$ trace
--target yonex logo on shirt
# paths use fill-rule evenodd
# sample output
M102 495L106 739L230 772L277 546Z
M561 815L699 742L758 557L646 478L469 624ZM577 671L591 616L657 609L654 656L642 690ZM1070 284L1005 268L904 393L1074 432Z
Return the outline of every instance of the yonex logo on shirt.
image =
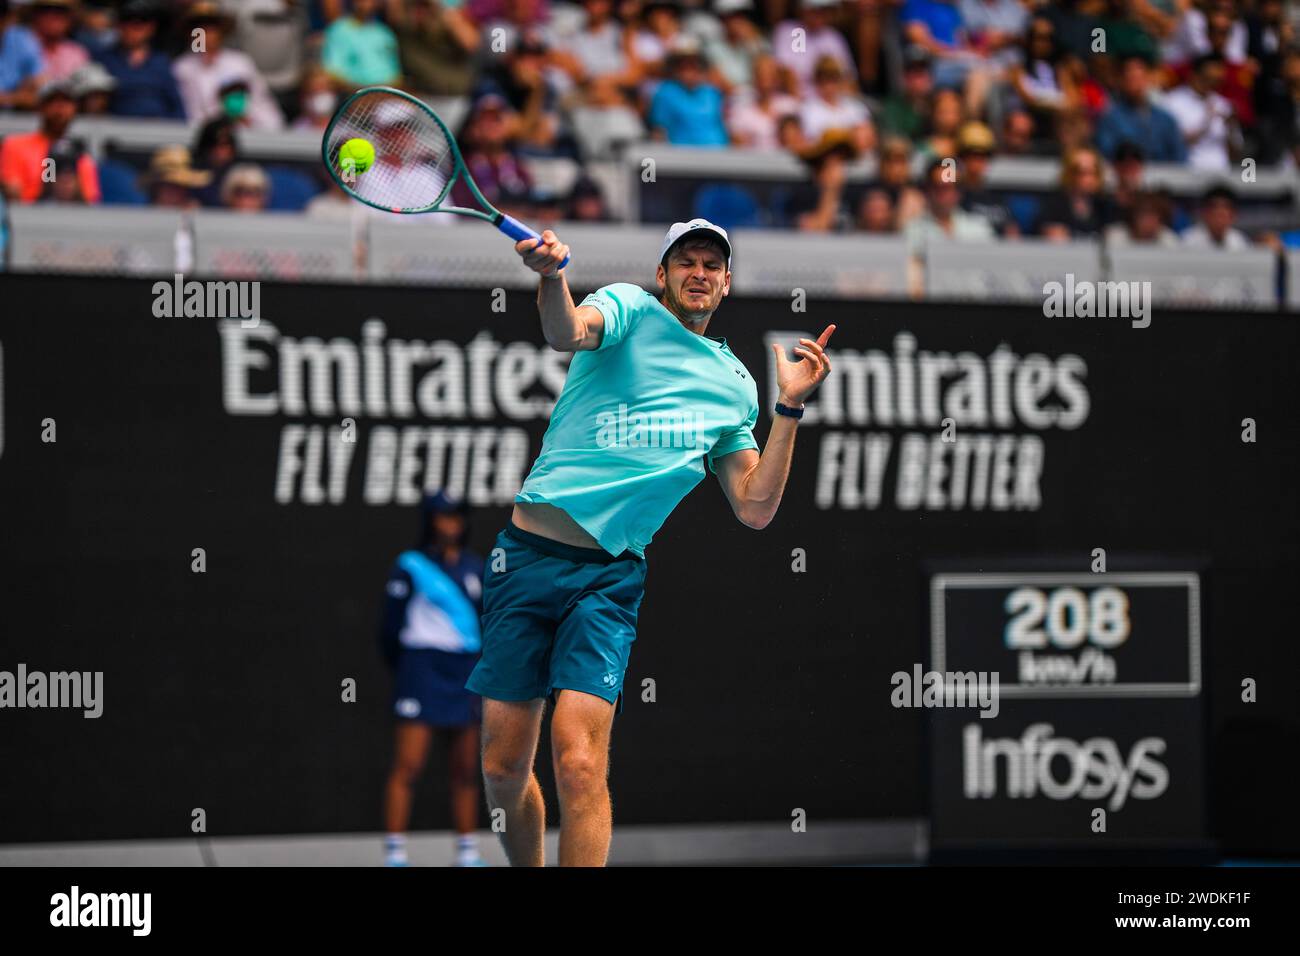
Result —
M623 447L692 448L696 445L700 425L697 412L687 409L676 411L629 412L627 403L620 403L616 411L598 412L596 421L599 428L595 442L599 448Z

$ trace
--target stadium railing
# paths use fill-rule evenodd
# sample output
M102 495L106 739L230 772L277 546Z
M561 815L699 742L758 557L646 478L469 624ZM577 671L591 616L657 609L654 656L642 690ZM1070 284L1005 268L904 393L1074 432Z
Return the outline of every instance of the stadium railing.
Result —
M506 239L480 224L436 216L394 217L340 201L329 216L237 213L206 209L184 214L162 209L34 205L9 207L9 268L15 271L72 272L88 274L185 275L290 281L362 282L522 289L534 287L535 277L511 253ZM803 234L761 229L734 229L733 293L741 295L828 298L931 298L1043 303L1049 282L1150 281L1151 302L1162 305L1242 309L1277 309L1285 277L1288 303L1299 306L1300 251L1281 257L1260 248L1235 253L1146 247L1109 249L1091 241L1059 244L1035 240L994 243L931 242L914 264L904 237L851 234ZM574 289L587 290L620 280L653 287L655 258L663 235L660 225L557 223L554 228L575 251L568 278Z

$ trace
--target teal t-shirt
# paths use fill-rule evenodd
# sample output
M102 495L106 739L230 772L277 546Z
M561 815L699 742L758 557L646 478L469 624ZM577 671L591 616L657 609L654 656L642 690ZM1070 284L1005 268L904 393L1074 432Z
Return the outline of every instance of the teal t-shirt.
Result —
M396 36L388 26L375 20L360 22L349 16L343 16L334 21L326 30L320 60L327 71L359 86L378 85L397 82L402 77Z
M599 349L575 352L544 437L540 453L515 500L550 504L565 511L612 555L628 550L640 556L673 509L705 475L705 465L716 472L715 459L741 450L758 448L752 430L758 418L758 394L753 378L720 337L701 336L686 329L652 294L631 283L614 283L587 296L579 305L596 307L604 316L604 333Z

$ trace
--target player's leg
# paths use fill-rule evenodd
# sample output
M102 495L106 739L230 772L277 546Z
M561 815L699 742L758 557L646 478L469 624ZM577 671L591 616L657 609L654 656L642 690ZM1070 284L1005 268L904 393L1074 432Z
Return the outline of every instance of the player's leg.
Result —
M541 698L523 701L498 701L485 696L483 700L482 766L488 807L496 830L496 810L504 811L504 829L499 833L508 858L513 866L542 866L544 861L545 810L541 790L533 769L545 703Z
M447 752L451 816L458 838L456 864L462 866L480 865L476 839L480 806L480 776L479 772L480 740L479 725L472 725L445 728L438 732Z
M647 571L643 561L627 559L587 565L581 573L583 590L557 628L550 666L551 686L559 695L552 723L552 746L561 812L560 865L605 865L611 834L611 808L607 780L611 729L636 633L637 618Z
M615 705L601 697L575 690L560 689L553 715L551 733L555 774L561 811L559 862L561 866L604 866L607 860L612 830L612 810L608 784L609 750Z
M424 766L432 736L432 730L428 725L412 720L399 720L396 725L393 762L387 779L385 793L386 863L390 865L406 865L406 832L409 826L412 788Z

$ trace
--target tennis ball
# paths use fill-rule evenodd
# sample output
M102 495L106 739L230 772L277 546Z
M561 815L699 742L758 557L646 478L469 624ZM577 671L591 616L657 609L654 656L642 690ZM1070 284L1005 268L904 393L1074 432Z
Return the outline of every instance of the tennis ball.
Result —
M368 170L375 160L375 151L373 146L369 141L359 138L346 140L340 148L338 155L340 165L345 169L350 165L356 173L363 173Z

